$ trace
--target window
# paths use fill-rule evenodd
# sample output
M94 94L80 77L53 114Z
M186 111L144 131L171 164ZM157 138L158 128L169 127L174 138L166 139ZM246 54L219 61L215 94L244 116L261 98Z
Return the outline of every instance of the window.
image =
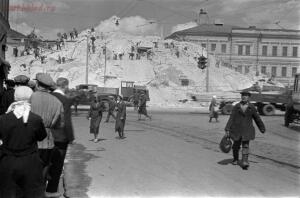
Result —
M249 72L249 66L245 66L245 74L248 74Z
M262 74L266 74L266 66L261 66L261 72Z
M201 43L203 44L200 45L204 48L206 48L206 44Z
M298 47L293 47L293 52L292 56L295 57L299 56L298 55Z
M297 67L292 67L292 77L294 77L297 72Z
M238 55L242 55L243 53L243 46L242 45L238 45Z
M282 49L282 56L286 56L285 57L287 56L287 49L288 49L285 45Z
M245 50L246 55L250 55L250 46L248 45L246 45L246 52Z
M277 56L277 46L273 46L272 49L272 56Z
M287 68L286 67L282 67L282 71L281 75L282 77L286 77L287 72Z
M211 51L215 51L216 49L216 44L211 44Z
M278 76L277 75L277 68L276 67L272 67L271 71L271 75L274 77Z
M262 56L267 56L267 46L262 46Z
M237 67L237 71L241 73L242 73L242 65L240 65Z
M221 51L222 53L226 53L226 48L227 48L226 44L222 44L221 47Z

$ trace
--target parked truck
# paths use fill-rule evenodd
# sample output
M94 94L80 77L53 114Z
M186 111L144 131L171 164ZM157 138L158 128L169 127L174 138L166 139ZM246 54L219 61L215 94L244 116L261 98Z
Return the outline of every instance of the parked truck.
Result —
M150 101L149 92L149 90L145 87L147 86L134 85L134 82L132 81L121 81L121 93L123 97L124 100L130 102L134 102L135 97L137 97L138 98L140 94L145 93L146 97L147 97L147 101Z
M290 124L291 123L296 123L300 124L300 73L298 73L295 75L294 86L286 108L285 117L284 116L285 121L284 123L287 128Z

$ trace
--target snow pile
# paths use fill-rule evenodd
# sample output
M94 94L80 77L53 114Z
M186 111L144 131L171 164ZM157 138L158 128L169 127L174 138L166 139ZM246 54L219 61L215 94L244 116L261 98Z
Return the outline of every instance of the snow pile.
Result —
M134 81L136 85L147 85L150 95L150 105L167 106L196 106L200 104L189 102L183 103L178 101L186 99L190 100L190 95L197 94L202 94L206 89L206 81L207 71L199 69L195 57L202 55L207 56L205 51L202 47L192 43L167 40L163 40L157 36L145 36L133 33L132 27L116 27L114 22L115 17L102 22L95 29L95 34L96 38L95 45L95 53L90 52L88 56L89 67L88 78L88 83L102 86L119 88L122 81ZM7 54L8 61L11 63L12 67L9 77L13 77L20 74L24 74L34 79L36 72L47 72L55 79L59 77L67 77L70 81L70 87L85 83L85 79L87 48L87 36L89 29L80 33L75 42L67 42L61 51L56 51L56 46L51 50L44 50L43 55L47 56L45 65L31 55L14 58L11 49ZM246 76L225 67L216 67L216 61L214 56L209 56L209 90L212 92L219 92L243 89L249 87L254 83L255 79L250 76ZM146 52L138 61L135 56L132 61L129 55L134 46L136 52L137 47L144 48L151 48L152 54L147 58ZM57 64L58 56L67 58L65 64ZM183 79L188 79L190 85L186 86L180 85ZM103 50L106 45L106 60ZM121 61L119 54L123 54ZM20 67L23 63L27 67ZM106 76L106 81L104 81L104 72ZM120 25L122 24L122 20L120 20ZM113 59L117 56L117 60Z

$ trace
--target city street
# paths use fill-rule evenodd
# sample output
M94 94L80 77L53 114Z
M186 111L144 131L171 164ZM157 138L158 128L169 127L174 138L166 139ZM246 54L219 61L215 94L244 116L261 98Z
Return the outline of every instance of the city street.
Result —
M148 120L137 121L137 114L128 108L125 132L126 139L119 139L114 131L114 121L103 123L106 117L105 113L100 126L100 142L96 143L92 141L93 135L89 133L89 122L86 118L86 112L82 111L73 117L76 139L75 143L70 146L66 159L61 190L66 197L103 197L136 196L140 197L159 196L240 196L299 196L300 192L299 187L300 182L299 178L300 168L299 126L292 126L288 129L283 126L283 119L282 115L266 117L262 117L267 129L266 133L262 134L257 130L255 141L250 142L250 165L249 170L243 170L238 166L231 165L232 155L223 153L219 149L218 144L224 134L224 128L229 116L220 115L220 122L208 123L208 114L204 111L168 111L162 110L150 111L153 117L152 121Z

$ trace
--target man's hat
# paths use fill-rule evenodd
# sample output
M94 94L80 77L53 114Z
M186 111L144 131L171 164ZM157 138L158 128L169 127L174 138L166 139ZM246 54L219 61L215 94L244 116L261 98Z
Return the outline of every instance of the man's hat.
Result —
M249 91L243 91L239 93L243 96L249 96L250 98L251 94Z
M36 79L38 83L42 84L42 86L45 86L51 88L49 87L54 87L55 85L55 83L49 74L43 73L37 73L36 75Z
M19 75L15 77L14 80L16 85L27 85L28 81L29 83L30 78L24 75Z

